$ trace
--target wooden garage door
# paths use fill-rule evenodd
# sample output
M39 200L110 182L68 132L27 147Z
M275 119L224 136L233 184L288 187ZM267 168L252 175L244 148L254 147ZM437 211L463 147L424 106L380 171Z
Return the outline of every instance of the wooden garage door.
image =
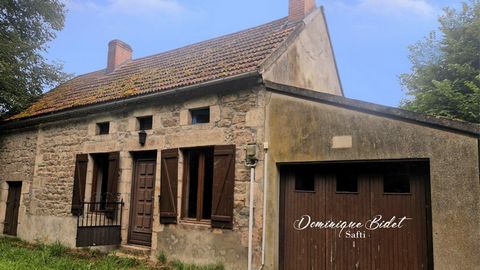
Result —
M423 163L384 163L380 164L317 165L287 167L281 173L280 269L393 269L433 269L429 263L428 248L430 239L428 235L426 188L427 168Z

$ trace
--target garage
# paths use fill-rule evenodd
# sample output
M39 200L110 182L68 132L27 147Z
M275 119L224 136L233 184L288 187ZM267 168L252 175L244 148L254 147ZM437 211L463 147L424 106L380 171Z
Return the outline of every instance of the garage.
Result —
M280 167L280 206L279 251L280 269L433 269L431 246L431 218L429 190L429 161L420 160L408 161L361 162L284 165Z

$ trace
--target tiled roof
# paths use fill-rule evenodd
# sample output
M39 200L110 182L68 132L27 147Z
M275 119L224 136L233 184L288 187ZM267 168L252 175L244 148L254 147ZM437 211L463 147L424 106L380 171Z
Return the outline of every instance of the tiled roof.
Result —
M293 31L298 24L288 23L287 18L283 18L266 24L235 33L158 54L129 61L121 66L111 73L107 74L105 70L101 70L76 77L45 94L25 111L10 118L10 120L32 117L82 106L90 105L170 89L197 84L209 81L256 71L265 59L275 51L280 45Z

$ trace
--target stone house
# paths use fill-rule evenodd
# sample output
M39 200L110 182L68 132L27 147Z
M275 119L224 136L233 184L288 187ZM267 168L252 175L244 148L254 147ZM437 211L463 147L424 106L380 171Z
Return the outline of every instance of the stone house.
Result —
M476 269L480 263L480 235L479 126L349 99L343 95L323 10L315 7L314 0L290 0L289 16L257 27L148 57L133 59L131 46L117 39L109 43L107 68L73 78L47 93L25 111L0 124L0 231L26 240L59 241L71 247L108 245L142 249L154 258L161 251L171 258L198 263L223 262L228 269L341 269L373 267L377 269L458 269ZM362 226L342 228L331 224L342 221L363 222Z

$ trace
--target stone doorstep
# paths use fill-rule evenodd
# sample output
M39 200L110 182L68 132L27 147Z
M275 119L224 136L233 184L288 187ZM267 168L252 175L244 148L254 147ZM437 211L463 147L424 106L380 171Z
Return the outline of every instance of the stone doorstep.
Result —
M120 246L115 253L117 256L124 257L131 257L141 259L148 259L150 256L151 252L151 248L149 247L137 245L127 244L123 244L125 245L120 245Z

